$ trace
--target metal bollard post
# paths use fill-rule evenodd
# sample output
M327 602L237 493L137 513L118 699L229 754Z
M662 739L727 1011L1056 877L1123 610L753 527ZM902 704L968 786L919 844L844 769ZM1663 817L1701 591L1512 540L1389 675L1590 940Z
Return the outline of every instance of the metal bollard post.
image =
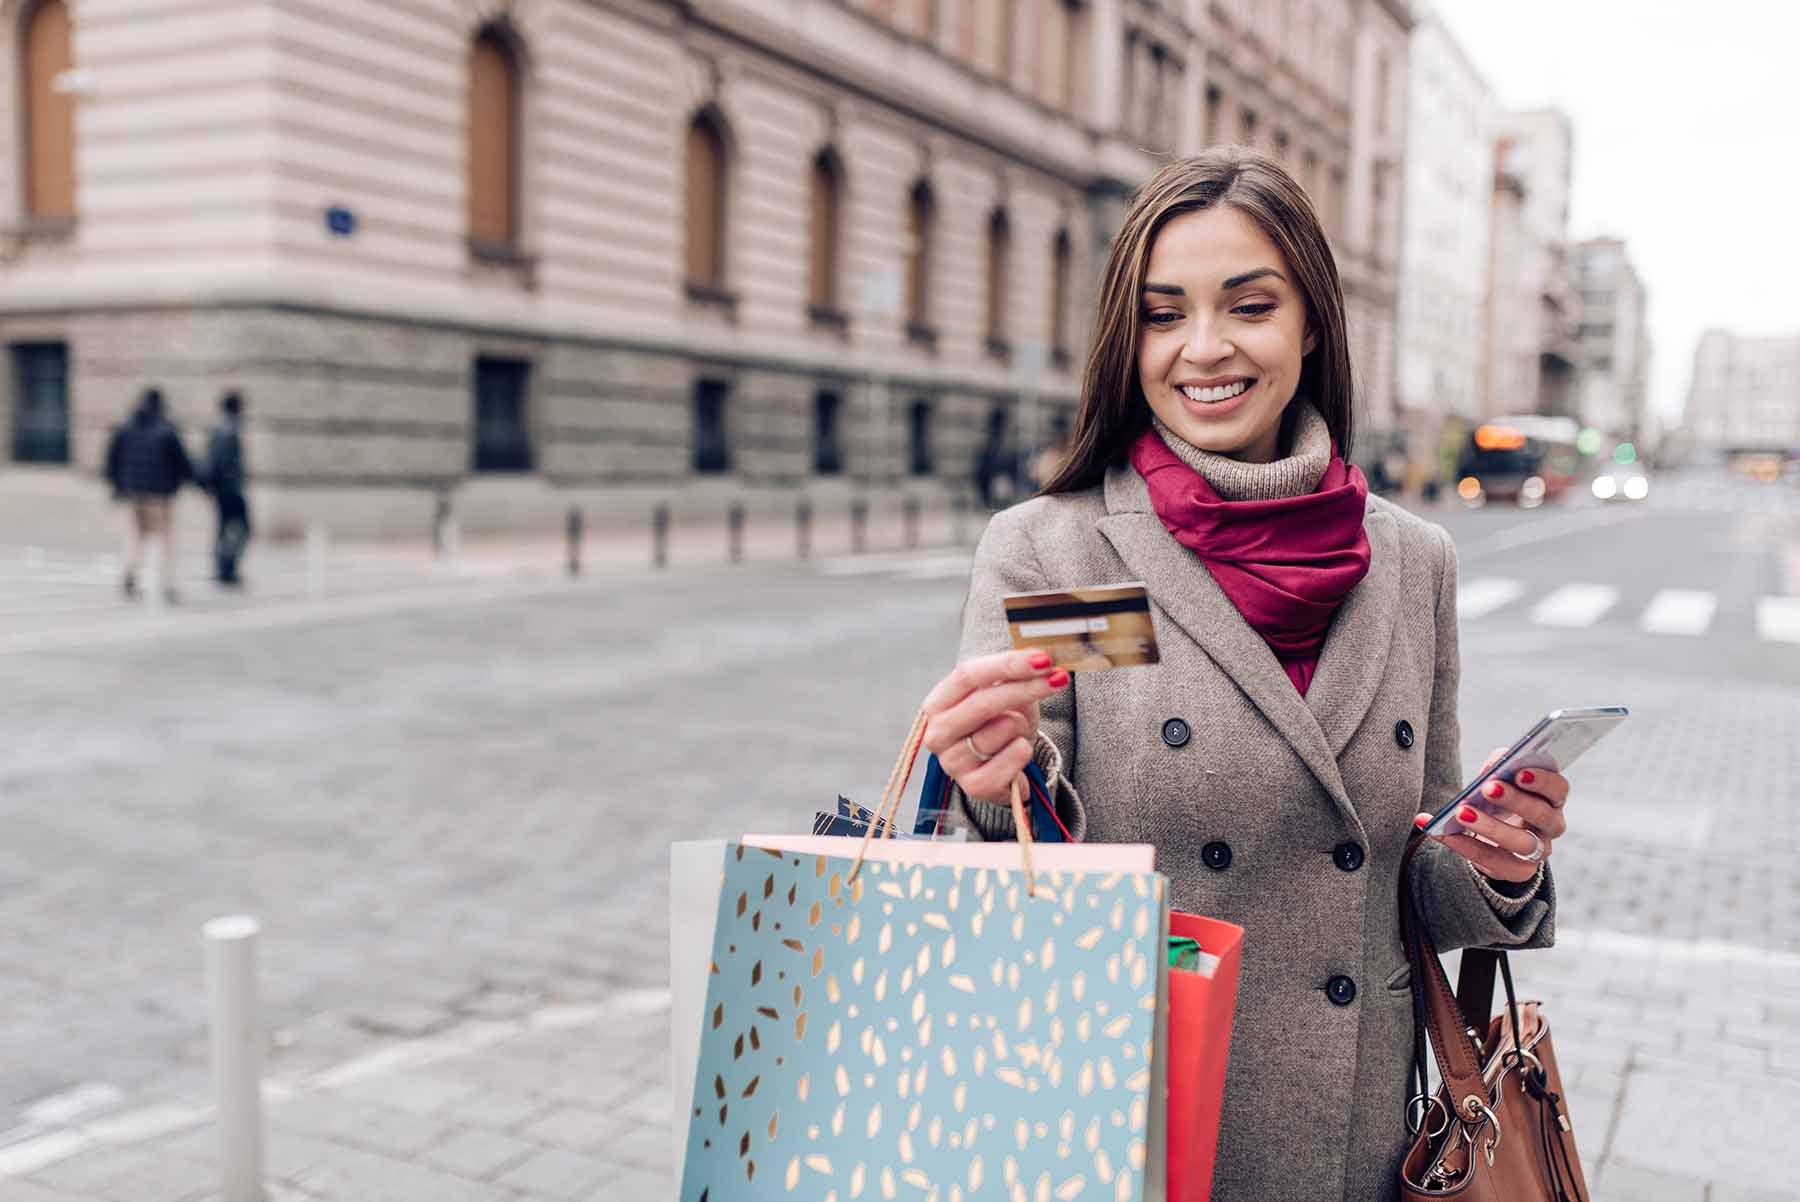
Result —
M583 528L584 522L582 511L576 506L570 506L566 520L567 556L567 574L571 579L580 576Z
M261 926L253 916L232 916L215 919L204 925L205 966L209 999L211 1064L220 1142L220 1202L260 1202L264 1199L263 1166L264 1136L261 1107L262 1039L255 978L255 942Z
M323 596L325 592L325 581L326 559L329 542L329 531L323 524L314 523L307 526L305 536L305 570L307 594L313 597Z
M962 493L957 492L952 495L951 502L953 521L953 538L956 545L960 546L966 543L966 526L965 522L966 506L966 500Z
M796 514L796 543L797 557L801 559L810 558L811 546L812 509L809 500L802 499L797 503Z
M653 508L652 521L652 565L657 568L665 568L668 564L668 548L670 528L670 513L667 505L658 505Z
M727 514L729 559L733 564L742 562L744 553L745 512L742 503L734 503L729 506Z
M432 524L432 543L434 555L441 556L447 554L446 541L451 512L451 504L447 492L439 492L435 500Z
M852 500L850 508L852 553L862 553L866 548L866 524L868 508L866 500L859 497Z
M920 503L918 497L908 495L903 500L903 519L905 546L909 549L918 548L920 541Z

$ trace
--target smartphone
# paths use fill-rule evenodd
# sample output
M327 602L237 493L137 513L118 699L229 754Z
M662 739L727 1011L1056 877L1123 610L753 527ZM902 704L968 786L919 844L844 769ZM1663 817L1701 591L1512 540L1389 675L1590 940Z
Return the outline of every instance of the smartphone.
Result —
M1456 816L1465 804L1495 815L1505 813L1481 795L1480 789L1489 779L1498 778L1511 781L1519 769L1537 769L1563 773L1572 763L1627 717L1629 711L1621 705L1554 710L1538 722L1494 763L1435 814L1423 829L1429 836L1462 833L1465 829Z

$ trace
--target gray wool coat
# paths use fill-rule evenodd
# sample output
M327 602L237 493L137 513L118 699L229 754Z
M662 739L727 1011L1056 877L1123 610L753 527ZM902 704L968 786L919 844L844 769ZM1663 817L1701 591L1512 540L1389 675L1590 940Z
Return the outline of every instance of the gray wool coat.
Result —
M1460 787L1455 554L1444 530L1373 496L1364 521L1372 552L1371 570L1336 613L1309 692L1303 697L1198 559L1164 530L1138 473L1122 466L1088 492L1035 499L996 515L977 549L963 621L962 658L1010 647L1001 598L1007 593L1142 580L1147 586L1162 659L1158 665L1084 674L1043 703L1038 762L1060 778L1055 803L1077 839L1154 844L1175 908L1225 919L1246 929L1213 1194L1213 1202L1286 1202L1335 1198L1364 1202L1395 1198L1414 1018L1396 908L1399 863L1416 813L1446 802ZM1517 897L1502 895L1455 853L1434 843L1418 859L1412 885L1440 951L1467 946L1542 947L1553 939L1555 891L1547 869ZM962 815L986 838L1012 837L1008 811L961 798Z

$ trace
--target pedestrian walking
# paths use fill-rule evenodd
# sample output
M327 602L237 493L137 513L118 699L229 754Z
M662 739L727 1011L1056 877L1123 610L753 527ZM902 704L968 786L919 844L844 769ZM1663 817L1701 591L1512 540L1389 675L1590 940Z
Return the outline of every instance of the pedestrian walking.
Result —
M220 419L210 433L203 482L214 498L217 514L217 529L215 539L215 579L219 585L233 588L241 586L238 564L251 533L250 515L244 490L245 470L241 436L242 398L237 391L226 392L220 403Z
M1037 497L994 516L975 555L958 665L926 697L926 744L957 784L958 821L986 840L1014 838L1009 790L1029 762L1042 769L1061 822L1076 840L1154 843L1176 908L1242 925L1246 932L1213 1194L1215 1202L1337 1198L1373 1202L1395 1199L1414 1042L1414 1006L1396 902L1402 861L1419 816L1456 796L1460 788L1455 552L1444 530L1376 496L1351 465L1353 389L1343 296L1329 244L1306 194L1275 159L1227 147L1167 165L1136 194L1108 256L1082 401L1066 461ZM1459 817L1479 833L1428 840L1414 859L1410 886L1437 948L1549 946L1556 903L1547 857L1564 828L1567 780L1543 771L1484 787L1509 822L1467 808ZM1152 603L1161 664L1071 677L1042 652L1011 651L1003 595L1143 581Z
M177 595L172 583L174 559L174 499L181 486L194 478L194 471L177 429L165 415L163 396L157 388L146 388L132 414L114 430L108 449L104 474L118 498L129 507L127 547L121 589L128 598L137 597L147 542L160 542L165 598L174 601Z

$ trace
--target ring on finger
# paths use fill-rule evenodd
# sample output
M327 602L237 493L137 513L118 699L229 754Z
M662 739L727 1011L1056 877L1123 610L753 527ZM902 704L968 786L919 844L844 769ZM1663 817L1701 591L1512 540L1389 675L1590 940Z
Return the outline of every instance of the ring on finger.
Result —
M965 746L978 762L984 763L996 758L994 754L984 753L972 742L972 733L965 736Z
M1512 853L1518 858L1526 862L1536 864L1543 860L1546 849L1543 839L1536 832L1528 828L1526 832L1530 835L1534 842L1534 849L1528 854Z

